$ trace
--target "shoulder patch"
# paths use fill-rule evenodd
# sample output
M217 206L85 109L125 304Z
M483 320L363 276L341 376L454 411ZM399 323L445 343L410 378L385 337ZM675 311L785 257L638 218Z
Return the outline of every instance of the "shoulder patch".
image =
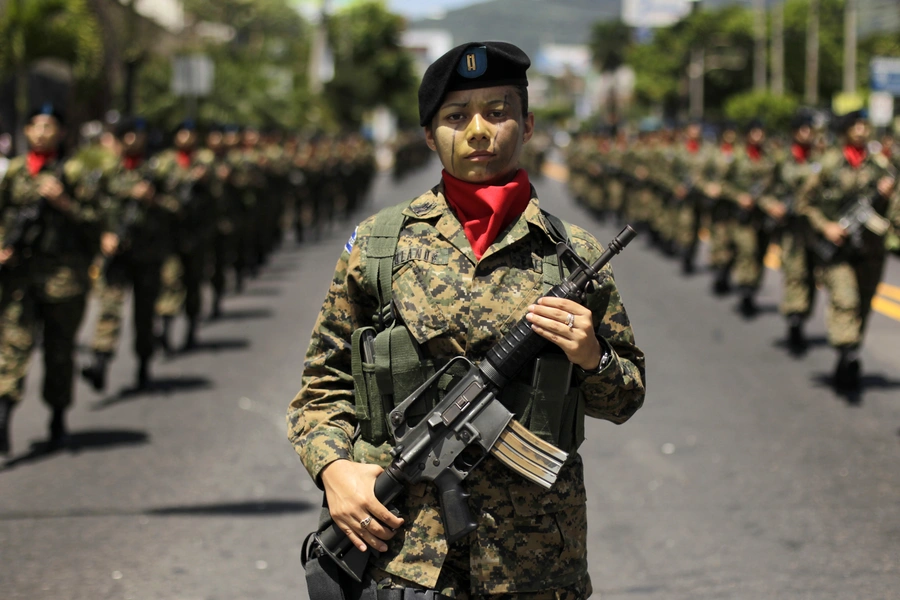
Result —
M347 242L344 247L344 250L349 253L350 253L354 245L358 235L359 227L357 226Z

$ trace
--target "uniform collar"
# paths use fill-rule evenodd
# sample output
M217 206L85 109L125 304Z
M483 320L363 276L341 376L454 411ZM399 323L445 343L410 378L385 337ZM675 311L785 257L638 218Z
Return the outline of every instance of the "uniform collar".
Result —
M441 235L470 259L473 264L478 264L461 224L449 206L444 196L444 187L442 182L412 201L402 213L410 218L423 221L437 219L436 228ZM521 215L504 231L498 237L482 257L482 261L525 237L533 226L549 238L553 239L549 233L541 212L536 191L532 185L531 190L531 200Z

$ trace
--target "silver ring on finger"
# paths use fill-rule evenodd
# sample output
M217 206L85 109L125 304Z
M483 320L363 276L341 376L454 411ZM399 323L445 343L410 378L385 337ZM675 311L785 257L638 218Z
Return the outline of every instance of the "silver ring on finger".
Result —
M372 519L371 516L367 516L367 517L360 521L360 527L363 529L367 529L367 528L371 522Z
M569 329L573 329L575 322L575 318L574 314L570 313L569 313L567 317L566 324Z

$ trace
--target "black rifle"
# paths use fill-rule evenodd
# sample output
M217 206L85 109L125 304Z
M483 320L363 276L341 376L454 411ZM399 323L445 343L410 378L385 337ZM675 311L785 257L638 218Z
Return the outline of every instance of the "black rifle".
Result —
M407 487L421 481L432 482L437 486L447 540L452 543L477 528L465 502L468 495L460 484L488 453L524 477L549 489L569 455L537 437L513 419L514 415L499 400L500 391L527 365L531 363L549 342L534 332L524 317L488 353L484 361L477 365L462 356L452 360L391 411L388 424L395 442L391 454L394 460L375 481L375 496L384 505L389 504ZM634 229L627 226L593 265L586 263L564 241L557 244L561 275L563 262L574 266L569 275L546 296L583 302L588 287L595 281L599 282L601 269L637 235ZM372 548L363 553L354 546L338 525L330 520L304 542L303 563L324 553L357 582L361 581ZM429 391L450 368L458 364L466 365L467 370L430 413L413 426L407 421L407 410ZM462 456L467 447L480 450L482 455L476 457Z
M16 261L27 257L28 252L40 236L43 229L43 216L47 203L47 199L41 198L39 202L25 206L19 209L11 226L5 236L3 249L12 251L8 263L0 266L0 272L10 267L9 261Z
M116 263L117 259L125 253L130 245L132 234L140 215L140 200L129 197L125 202L124 209L122 213L122 217L115 232L118 240L118 246L115 252L103 258L100 272L101 272L105 280L109 278L110 272Z
M891 224L885 218L878 213L867 196L860 196L848 204L842 212L838 222L848 233L842 246L835 245L823 236L819 235L813 240L812 247L813 252L825 263L831 263L842 251L851 257L862 253L865 246L866 231L879 237L885 237Z

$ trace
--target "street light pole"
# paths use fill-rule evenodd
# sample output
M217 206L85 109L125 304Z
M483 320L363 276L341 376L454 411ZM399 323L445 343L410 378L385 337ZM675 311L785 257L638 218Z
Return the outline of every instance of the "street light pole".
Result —
M767 75L766 58L766 17L765 0L754 0L754 35L755 43L753 80L754 78L754 91L760 92L764 92L767 86L766 75Z
M843 91L848 94L852 94L856 93L857 32L858 9L857 0L846 0L844 24L845 28L844 37Z
M820 0L810 0L808 18L807 33L806 56L805 103L810 106L816 106L819 100L818 91L819 49L819 12Z
M772 41L771 45L772 63L772 79L771 81L772 93L777 96L784 96L784 29L785 7L785 0L777 0L773 6L772 21Z
M692 119L702 119L704 112L704 85L705 63L705 50L701 44L695 43L690 52L690 60L688 68L689 110L689 114ZM691 0L692 4L691 9L691 14L694 15L700 12L702 0Z

